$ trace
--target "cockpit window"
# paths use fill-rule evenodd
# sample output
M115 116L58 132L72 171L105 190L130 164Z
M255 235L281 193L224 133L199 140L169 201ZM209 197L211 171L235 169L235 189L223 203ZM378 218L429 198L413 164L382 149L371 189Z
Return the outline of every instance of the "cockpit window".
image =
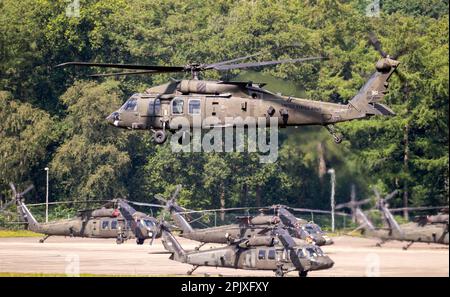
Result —
M321 256L322 253L319 253L319 252L316 248L312 247L308 247L306 248L302 251L307 253L306 254L310 257L316 257Z
M135 95L131 96L125 103L121 108L121 110L126 111L136 111L137 109L137 101L138 97L135 93Z
M180 98L175 98L172 102L172 114L183 114L184 100Z
M154 227L154 223L150 220L143 220L143 222L148 228L152 228Z
M306 231L308 231L310 233L322 233L322 231L318 225L314 224L307 224L305 227Z

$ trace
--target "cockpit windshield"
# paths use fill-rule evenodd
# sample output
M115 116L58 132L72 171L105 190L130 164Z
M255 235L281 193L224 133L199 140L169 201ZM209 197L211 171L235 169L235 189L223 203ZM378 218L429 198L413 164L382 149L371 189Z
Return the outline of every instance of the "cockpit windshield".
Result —
M150 229L154 227L155 224L150 220L146 219L147 220L141 220L146 227Z
M122 111L136 111L137 109L137 100L139 97L139 95L138 94L134 94L126 101L120 109Z
M322 231L318 225L314 224L306 224L305 226L305 230L309 233L311 234L314 233L322 233Z
M303 252L306 256L315 258L316 257L322 256L324 255L322 250L319 247L315 246L309 246L311 247L306 247L302 249Z

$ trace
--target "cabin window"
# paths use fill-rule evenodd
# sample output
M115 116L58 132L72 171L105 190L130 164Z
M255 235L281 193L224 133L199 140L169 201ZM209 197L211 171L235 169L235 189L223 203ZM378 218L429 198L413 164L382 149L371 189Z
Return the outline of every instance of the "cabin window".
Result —
M258 259L260 260L264 260L266 256L266 251L264 250L259 250L258 255Z
M121 109L125 111L136 111L137 109L137 101L138 97L135 95L134 95L128 99L122 107Z
M270 251L269 249L268 255L268 259L271 260L275 260L276 255L276 251L272 249Z
M111 230L113 230L117 229L118 220L117 222L117 220L113 220L112 222L111 220Z
M193 99L189 100L189 114L195 115L199 115L201 112L201 100L199 99Z
M102 226L101 226L103 230L105 230L109 228L109 221L102 221Z
M181 98L175 98L172 102L172 114L183 114L184 102L185 101Z

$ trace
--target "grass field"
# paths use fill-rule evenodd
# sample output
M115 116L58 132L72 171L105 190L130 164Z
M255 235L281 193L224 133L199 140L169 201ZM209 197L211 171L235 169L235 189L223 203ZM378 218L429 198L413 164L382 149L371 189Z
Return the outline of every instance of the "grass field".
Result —
M26 230L0 230L0 238L15 237L41 237L42 235L43 234L36 233Z

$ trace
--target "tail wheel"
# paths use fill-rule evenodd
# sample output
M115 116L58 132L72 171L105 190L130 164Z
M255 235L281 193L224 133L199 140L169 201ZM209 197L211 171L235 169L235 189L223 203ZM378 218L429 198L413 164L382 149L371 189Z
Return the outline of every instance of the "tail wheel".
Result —
M159 130L154 133L154 140L157 144L161 144L165 142L167 137L166 133L162 130Z
M138 245L142 245L144 243L144 239L140 238L138 238L137 237L136 242Z
M282 277L284 276L284 272L280 267L276 270L275 271L275 276L278 277Z
M299 271L299 277L307 277L308 273L308 271Z

